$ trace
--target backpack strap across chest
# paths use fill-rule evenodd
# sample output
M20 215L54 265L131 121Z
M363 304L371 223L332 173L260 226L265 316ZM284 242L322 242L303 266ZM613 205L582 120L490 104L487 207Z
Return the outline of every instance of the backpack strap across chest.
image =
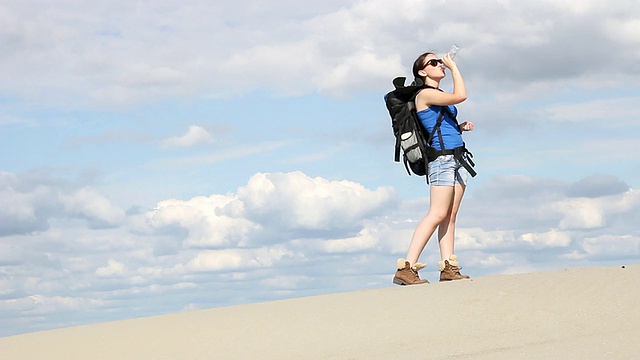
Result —
M442 137L441 126L445 112L455 122L457 131L462 134L462 131L455 115L449 110L448 106L442 106L434 131L429 135L428 144L430 145L437 130L441 150L437 150L433 147L429 145L427 156L431 162L439 156L444 155L453 155L456 160L467 170L472 177L476 177L477 173L473 168L475 164L472 159L473 155L466 147L464 141L462 146L451 149L445 149L444 142Z

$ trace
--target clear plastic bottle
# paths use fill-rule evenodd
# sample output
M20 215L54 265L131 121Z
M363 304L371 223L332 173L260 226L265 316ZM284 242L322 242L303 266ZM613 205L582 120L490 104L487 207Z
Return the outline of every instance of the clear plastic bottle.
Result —
M452 58L453 60L457 53L460 48L460 47L455 44L453 44L451 48L448 52L449 56L450 54L451 60Z

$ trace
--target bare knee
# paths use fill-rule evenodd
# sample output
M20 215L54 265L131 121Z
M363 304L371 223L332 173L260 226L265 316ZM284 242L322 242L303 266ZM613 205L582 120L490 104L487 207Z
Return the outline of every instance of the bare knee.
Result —
M428 214L428 217L430 217L434 223L440 224L444 222L449 222L449 219L450 213L446 211L438 211L430 210Z

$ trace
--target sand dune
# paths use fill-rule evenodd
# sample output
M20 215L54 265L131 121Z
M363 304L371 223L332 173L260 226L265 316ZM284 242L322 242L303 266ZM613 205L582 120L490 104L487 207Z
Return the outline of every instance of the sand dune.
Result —
M99 324L0 338L0 360L69 360L224 359L448 359L454 357L458 359L640 359L640 265L621 267L571 269L553 272L491 276L464 281L405 287L394 287L246 305Z

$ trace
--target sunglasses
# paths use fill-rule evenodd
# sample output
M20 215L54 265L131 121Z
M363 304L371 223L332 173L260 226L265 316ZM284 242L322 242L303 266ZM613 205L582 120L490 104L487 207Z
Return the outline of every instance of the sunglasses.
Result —
M431 59L427 61L425 66L431 66L435 67L443 63L441 59Z

